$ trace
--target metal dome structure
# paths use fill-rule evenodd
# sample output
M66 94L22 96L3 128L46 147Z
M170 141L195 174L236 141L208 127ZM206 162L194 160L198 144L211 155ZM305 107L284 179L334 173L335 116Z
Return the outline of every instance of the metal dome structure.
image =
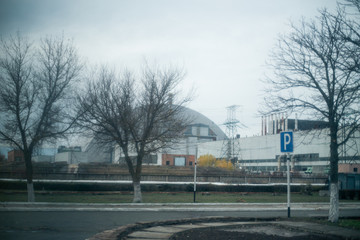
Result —
M202 114L192 109L183 106L183 111L180 112L192 121L184 132L184 139L180 142L178 146L175 146L170 149L163 149L163 153L157 153L157 158L151 157L152 161L147 163L162 165L174 165L175 162L166 160L171 156L173 160L175 155L179 157L190 156L193 160L195 157L195 147L198 142L216 141L223 140L227 138L224 132L211 120ZM105 162L109 163L114 162L121 162L120 158L116 152L116 147L110 144L105 145L97 142L94 137L87 146L85 151L88 156L88 162ZM186 159L186 165L192 165L190 161Z
M211 135L211 139L216 141L220 140L224 140L227 139L226 134L222 131L220 127L204 115L192 109L184 107L184 114L186 114L192 121L191 126L199 126L208 127L209 131L209 138ZM190 132L185 132L186 135Z

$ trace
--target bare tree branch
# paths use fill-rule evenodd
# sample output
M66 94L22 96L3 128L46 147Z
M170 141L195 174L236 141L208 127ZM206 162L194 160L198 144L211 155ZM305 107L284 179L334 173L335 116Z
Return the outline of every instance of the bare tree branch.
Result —
M36 48L18 33L16 36L10 36L9 39L2 39L0 45L1 50L0 65L0 78L4 84L0 90L0 113L1 117L0 126L0 140L7 142L23 151L26 165L27 180L28 184L32 186L32 164L31 159L34 148L44 142L63 137L74 124L76 118L72 109L68 101L73 97L71 88L74 81L76 81L82 67L73 45L65 40L64 37L54 38L49 37L42 40L39 48ZM33 194L28 194L29 202L34 200Z
M151 153L155 153L160 149L168 146L180 137L185 128L189 122L181 113L184 105L190 99L186 98L175 99L177 98L176 87L183 78L183 74L178 69L153 69L145 67L140 77L128 71L118 75L104 66L89 80L89 84L85 93L79 97L79 109L86 109L85 114L81 117L79 122L84 128L93 132L98 141L105 143L115 143L120 146L130 173L132 177L134 186L134 202L141 201L140 181L142 168L142 164L144 157ZM137 155L135 159L131 156L133 154Z
M276 50L272 53L270 66L274 69L275 77L267 79L270 94L264 99L269 113L281 110L296 111L305 111L309 114L329 121L330 130L330 178L336 192L337 190L338 174L339 146L346 143L360 126L360 50L359 39L360 27L359 23L352 20L346 15L345 8L339 7L334 15L325 9L320 11L320 15L316 20L308 21L302 20L300 26L293 24L291 33L280 38ZM332 204L328 220L337 221L338 217L338 211L331 211L337 208L336 204ZM348 0L358 8L359 0ZM338 193L333 193L332 203L337 203L336 197ZM341 132L345 135L341 141L338 136ZM339 131L345 127L347 131Z

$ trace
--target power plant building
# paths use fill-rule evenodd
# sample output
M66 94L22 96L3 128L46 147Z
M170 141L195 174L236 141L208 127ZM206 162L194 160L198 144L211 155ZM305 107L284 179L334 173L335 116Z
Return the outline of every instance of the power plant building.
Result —
M232 141L231 146L238 146L238 154L235 156L237 161L237 167L250 172L265 172L286 171L286 158L280 149L280 131L293 131L294 151L290 155L290 166L292 171L311 173L326 173L329 169L330 147L330 142L329 131L327 123L322 121L314 121L268 117L263 119L262 124L262 135L254 137L229 139L224 141L208 142L199 144L198 152L199 156L207 154L211 154L218 158L224 158L223 150L223 146L227 144L226 142ZM358 131L345 145L339 148L339 164L353 164L360 163L360 135ZM340 135L340 141L342 136Z

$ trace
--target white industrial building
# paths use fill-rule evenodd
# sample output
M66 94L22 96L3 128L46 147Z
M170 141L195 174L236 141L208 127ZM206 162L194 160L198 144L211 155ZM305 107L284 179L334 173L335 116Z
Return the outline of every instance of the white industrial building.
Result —
M261 132L261 136L245 138L236 138L213 142L201 143L198 147L198 156L207 154L211 154L218 158L224 158L232 160L238 167L247 171L252 172L285 171L286 157L281 151L280 146L280 133L283 131L293 131L294 150L290 155L291 164L290 166L292 171L314 173L327 173L329 169L330 147L330 140L328 123L323 121L302 120L285 118L279 114L262 117ZM339 164L356 164L360 163L360 132L356 132L347 143L339 148ZM339 143L343 140L344 132L339 132Z
M229 141L233 141L229 146L237 146L238 150L235 156L238 167L251 172L276 171L282 171L286 169L284 153L280 151L280 131L279 133L269 134L261 136L220 141L203 143L199 144L198 151L198 155L212 154L217 158L224 158L223 148ZM321 129L307 131L293 131L294 146L294 150L291 156L291 171L305 171L309 168L312 168L314 173L323 173L327 171L329 166L330 148L330 141L329 132L327 128ZM340 163L360 163L360 158L359 154L360 146L360 136L357 132L353 139L352 137L347 144L340 148Z
M55 162L67 162L68 164L72 164L87 163L88 161L88 153L84 152L82 152L82 150L80 146L73 147L69 147L61 146L58 148L58 152L55 156Z
M323 121L300 120L296 119L288 119L277 115L262 118L261 136L242 138L238 135L233 139L228 139L222 130L208 118L201 114L193 110L186 108L185 113L194 119L193 123L185 130L183 139L175 145L168 149L163 149L159 152L146 157L143 162L144 164L178 166L193 166L196 158L202 155L211 154L220 159L229 159L235 163L237 167L250 172L281 171L285 171L285 158L280 149L280 132L285 131L293 131L294 145L294 150L291 156L291 170L300 172L308 170L310 168L313 173L325 173L329 168L330 146L329 132L327 123ZM94 139L86 150L89 162L103 162L124 163L124 158L119 148L115 146L112 147L96 146ZM360 163L360 135L358 131L347 143L339 149L340 163L350 163L355 164Z

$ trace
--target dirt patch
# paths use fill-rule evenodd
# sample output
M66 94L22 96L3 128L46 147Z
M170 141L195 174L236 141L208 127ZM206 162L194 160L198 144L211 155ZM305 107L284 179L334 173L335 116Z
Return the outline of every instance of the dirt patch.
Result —
M209 240L237 240L242 239L265 240L287 240L291 239L300 240L306 239L311 240L333 240L340 239L336 237L321 235L305 232L294 231L292 230L280 228L275 226L268 225L266 226L239 226L231 228L203 228L193 229L178 233L173 235L170 239L173 240L183 240L181 239L190 240L206 239Z

